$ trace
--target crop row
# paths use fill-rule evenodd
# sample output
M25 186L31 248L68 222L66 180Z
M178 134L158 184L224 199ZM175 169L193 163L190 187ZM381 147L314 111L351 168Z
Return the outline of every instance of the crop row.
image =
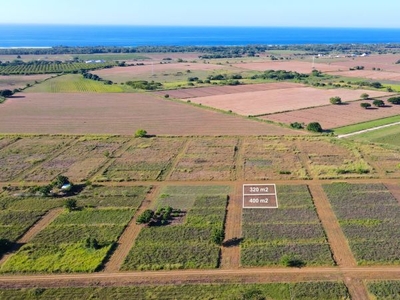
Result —
M33 65L26 64L16 65L0 66L0 74L5 75L18 74L22 74L26 75L29 74L42 74L61 73L65 73L83 70L92 70L104 68L109 67L114 65L110 63L87 64L85 63L60 63L58 64L54 63L52 64L41 65L37 65L31 64Z
M179 299L187 300L192 299L215 299L228 300L251 299L265 299L284 300L288 299L299 300L341 300L350 298L347 288L343 282L327 282L321 281L319 282L279 283L255 284L221 284L217 283L209 284L190 284L158 285L154 286L148 285L134 285L123 287L107 287L61 288L31 289L6 289L0 290L0 298L5 299L87 299L91 298L102 299ZM395 298L378 298L381 299L397 299Z
M336 183L337 184L324 185L324 189L332 204L334 211L345 234L349 241L350 246L359 264L377 264L400 263L400 253L398 250L400 247L400 207L396 199L386 188L383 184L358 184Z
M243 235L244 241L241 245L241 260L243 266L286 265L293 263L304 265L331 265L333 262L329 246L326 237L315 210L311 196L306 186L278 186L277 188L279 203L279 208L275 209L245 209L243 212Z
M400 300L400 281L377 281L375 282L368 282L367 285L369 292L377 298L375 299L388 300Z
M6 239L10 241L10 242L14 242L36 222L44 213L40 211L22 211L4 210L0 210L0 239Z

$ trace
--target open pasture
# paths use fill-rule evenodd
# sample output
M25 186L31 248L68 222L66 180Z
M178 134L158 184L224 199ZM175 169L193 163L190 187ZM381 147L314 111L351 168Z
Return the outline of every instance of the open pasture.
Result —
M28 273L43 272L47 273L70 272L93 272L100 267L107 255L127 224L133 216L135 210L125 209L84 209L79 211L65 212L59 216L48 226L37 235L33 239L30 243L26 244L15 254L8 259L0 268L0 272L5 273ZM99 245L89 245L85 242L88 238L95 239Z
M398 72L381 71L371 70L358 70L348 71L350 70L342 71L331 72L328 74L332 75L335 75L345 77L350 77L361 78L370 79L378 81L400 81L400 67Z
M8 89L12 90L21 88L25 88L28 84L31 85L38 81L39 82L50 77L52 75L46 74L43 74L39 75L23 75L17 76L19 75L5 76L0 76L0 90Z
M150 139L136 139L133 143L121 156L115 158L112 163L103 173L100 177L96 178L97 181L120 181L143 180L160 180L164 179L165 174L170 168L173 161L181 149L183 144L183 139L174 139L152 138Z
M91 139L83 137L72 146L68 148L56 157L47 161L42 164L32 172L26 175L24 179L28 181L50 181L60 174L62 174L74 182L81 182L86 180L98 170L118 148L119 149L128 139L100 137Z
M216 268L218 267L220 247L213 242L212 235L215 230L223 231L227 202L227 195L213 194L205 190L204 194L185 194L189 198L194 198L192 205L186 212L185 219L183 223L174 224L174 222L168 225L150 226L143 227L134 245L124 263L122 270L150 270L167 269ZM158 200L158 205L162 206L164 197ZM174 198L173 190L169 190L169 197ZM182 209L172 204L171 207L175 209Z
M341 58L337 61L330 62L328 58L327 62L334 66L338 66L343 67L342 70L347 70L356 66L364 66L364 70L372 70L373 68L378 69L379 67L382 71L389 72L393 72L400 73L400 64L395 64L399 59L399 55L388 54L384 55L372 55L361 57L351 57Z
M400 128L399 124L367 132L352 136L350 138L354 140L366 141L374 143L378 143L396 146L400 147Z
M216 86L204 87L185 89L180 89L168 91L162 91L156 92L154 93L163 97L166 93L171 97L179 99L185 99L201 97L222 95L226 95L240 93L262 91L279 89L283 89L298 88L299 84L284 82L278 83L256 84L252 84L233 86Z
M388 93L376 91L340 89L319 89L298 84L298 88L280 88L279 84L274 84L275 89L260 91L238 93L226 95L221 95L192 98L192 102L228 111L230 110L238 114L247 116L250 115L259 115L303 109L309 107L322 106L329 105L329 99L336 96L340 97L343 101L359 100L361 93L368 93L371 97L386 96Z
M244 209L242 226L244 242L241 245L241 262L242 266L262 266L281 265L286 266L291 261L300 265L330 265L334 264L329 246L324 231L316 213L312 198L306 185L293 186L281 186L277 185L279 208L275 209Z
M67 75L60 76L53 78L29 88L25 90L25 92L32 93L119 93L123 92L127 90L132 91L128 86L112 85L107 85L100 81L96 81L88 79L83 78L83 76L79 74L65 74Z
M44 161L57 150L64 147L71 142L71 139L59 137L47 138L49 137L25 137L1 149L0 150L0 181L10 181L22 172Z
M134 80L152 80L160 82L181 81L187 81L187 77L198 77L202 79L206 79L207 74L211 74L215 71L222 72L231 72L237 69L232 67L223 65L199 63L189 63L185 62L181 63L167 63L145 62L144 65L140 65L124 67L117 67L99 70L92 72L92 73L97 75L104 79L119 83Z
M209 181L218 180L234 180L234 169L235 161L234 161L238 140L230 138L221 138L207 139L205 138L200 140L190 140L185 148L185 151L179 156L178 160L171 173L168 180L205 180Z
M128 208L137 209L145 198L150 189L150 186L114 186L110 187L108 186L92 185L86 187L79 195L76 199L77 199L78 206L110 207L123 207Z
M259 118L287 124L298 122L307 124L311 122L319 122L323 129L331 129L344 126L392 116L400 114L400 105L396 105L384 107L367 109L360 107L360 101L346 103L345 105L330 105L294 111L279 113L261 117ZM367 100L361 102L373 102ZM370 94L371 90L366 92Z
M391 194L383 184L360 184L337 183L323 186L341 226L359 265L388 264L400 264L400 235L400 208L398 200Z
M273 61L269 60L269 61L258 62L242 63L234 64L235 67L244 69L249 70L260 71L273 70L277 70L294 71L300 73L308 74L312 72L313 68L319 71L325 72L332 71L337 71L344 68L341 66L339 66L321 63L316 63L312 64L311 62L300 61L296 60L284 61Z
M247 180L294 179L307 179L310 177L305 168L302 164L298 155L299 151L294 141L283 139L277 139L272 137L270 138L259 138L255 139L245 138L243 144L243 149L244 179Z

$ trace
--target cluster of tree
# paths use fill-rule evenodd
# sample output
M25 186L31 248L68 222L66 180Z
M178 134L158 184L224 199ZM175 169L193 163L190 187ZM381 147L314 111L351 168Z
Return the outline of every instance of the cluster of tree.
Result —
M36 48L0 49L0 55L40 55L63 54L89 54L112 53L155 53L153 52L165 53L196 52L210 54L220 54L227 53L231 55L246 55L251 56L270 50L279 50L304 51L317 55L323 53L346 53L356 55L360 55L364 53L369 54L373 52L380 53L400 53L400 43L390 43L388 44L334 44L328 45L324 44L306 45L257 45L235 46L145 46L129 47L107 46L90 46L78 47L60 46L49 48Z
M137 224L146 224L149 226L158 226L165 225L169 224L174 214L175 215L181 213L181 211L179 210L174 210L172 207L168 206L166 207L161 207L159 208L155 211L148 209L138 216L137 221L136 219Z
M29 66L43 66L56 65L60 65L64 63L69 63L71 64L76 62L72 61L68 61L64 62L56 60L56 61L36 60L25 62L21 60L12 60L14 61L9 61L1 62L0 60L0 66L6 67L4 66L22 66L20 65Z
M251 79L256 79L260 78L264 79L285 80L298 79L298 80L302 79L307 78L310 76L306 74L302 74L294 71L276 70L268 70L264 72L264 73L252 76Z
M387 100L388 102L392 104L399 105L400 103L400 97L396 96L398 97L392 97Z
M105 82L103 83L107 85L111 85L114 83L110 80L105 80L98 76L98 75L90 73L91 72L82 72L82 75L84 78L96 81L100 81Z
M385 106L385 102L382 100L374 100L371 105L370 103L364 102L360 103L360 106L363 108L367 109L371 107L372 107L372 105L373 105L377 107L383 107Z
M374 82L362 81L358 81L353 83L356 84L360 86L364 86L371 87L378 89L382 88L384 86L379 82Z
M8 89L3 89L5 90L0 90L0 97L2 97L7 98L12 96L16 91L17 90L12 91Z
M154 90L158 89L162 87L162 84L158 82L153 81L149 82L144 80L140 80L138 81L128 81L127 80L126 85L128 85L135 89L150 90Z
M33 194L38 194L42 196L48 197L49 196L56 196L60 195L57 193L52 193L52 190L56 188L56 189L60 189L64 186L68 185L68 188L64 189L62 193L68 194L68 193L73 191L73 184L69 181L68 177L62 175L58 175L50 184L43 186L34 186L29 189L29 192Z
M349 70L364 70L364 66L356 66L354 67L350 67Z

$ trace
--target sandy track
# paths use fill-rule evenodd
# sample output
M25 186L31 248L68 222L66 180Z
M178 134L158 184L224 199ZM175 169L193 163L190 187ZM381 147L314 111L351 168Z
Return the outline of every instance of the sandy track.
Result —
M347 267L353 267L357 265L357 264L351 251L346 238L343 233L343 232L328 200L323 190L321 185L317 185L310 183L309 188L314 201L315 206L317 210L317 213L325 230L335 261L338 266Z
M366 267L344 268L333 267L327 268L258 268L226 270L188 270L166 271L142 272L97 273L91 274L72 274L44 275L0 276L0 288L46 287L66 287L70 286L74 287L93 286L122 286L134 284L172 284L215 283L259 283L282 282L323 281L332 281L343 280L346 278L356 278L360 280L390 280L388 279L400 280L400 267Z
M1 265L13 254L20 249L23 245L27 243L31 240L42 230L48 225L55 219L56 219L63 210L63 208L57 208L51 210L44 215L16 242L16 245L9 254L4 255L0 261L0 265Z
M142 203L140 207L133 217L124 231L120 237L117 243L117 247L109 260L106 264L104 268L104 272L108 272L110 273L119 271L125 259L132 247L136 239L140 232L142 225L136 224L136 220L139 215L144 211L150 207L151 202L155 197L158 192L158 187L153 187L150 194L148 194L146 198Z
M242 185L238 183L235 186L233 194L231 195L227 209L227 213L225 225L225 243L228 243L228 245L221 248L221 260L220 267L223 269L234 269L240 267L240 248L239 244L235 243L233 245L229 245L229 242L235 239L241 239L242 215Z

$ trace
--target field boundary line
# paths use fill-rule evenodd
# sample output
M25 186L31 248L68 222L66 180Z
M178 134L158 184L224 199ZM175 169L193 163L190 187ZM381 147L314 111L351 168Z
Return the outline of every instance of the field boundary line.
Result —
M115 150L111 157L104 162L88 179L90 181L95 181L95 179L110 167L114 161L128 150L132 145L135 139L131 139L122 144L119 148Z
M378 130L383 128L390 127L396 125L400 125L400 122L396 122L394 123L388 124L375 127L358 131L346 134L336 136L338 137L336 138L345 138L351 136L360 134L372 131Z
M308 186L313 199L316 210L320 221L323 227L326 234L329 245L333 255L334 260L339 267L353 267L358 265L354 257L347 240L333 211L329 201L321 185L317 184L309 183Z
M185 155L189 147L189 145L191 141L189 138L185 138L184 144L178 154L174 158L169 170L168 171L165 175L164 178L165 178L164 181L168 181L172 175L181 158Z
M118 240L116 248L109 259L105 264L103 271L107 273L110 273L119 271L134 244L136 239L140 232L143 225L136 224L137 217L143 212L150 207L151 203L156 200L155 199L159 191L160 186L152 186L151 191L142 202L132 218L120 236Z
M44 229L61 214L64 209L62 208L56 208L51 210L50 210L45 214L27 230L23 236L17 240L14 247L9 252L4 255L0 261L0 266L5 263L8 258L14 254L25 244L31 241L38 233Z
M237 180L244 180L245 176L244 172L245 168L244 163L244 137L239 137L237 142L236 149L234 157L235 170L234 171L234 179Z
M79 139L79 137L75 137L71 139L73 140L68 141L66 145L61 149L57 151L53 152L53 154L48 156L45 160L28 168L29 169L24 170L16 176L14 180L24 181L24 177L25 177L32 173L36 170L42 167L44 163L56 158L78 143Z

